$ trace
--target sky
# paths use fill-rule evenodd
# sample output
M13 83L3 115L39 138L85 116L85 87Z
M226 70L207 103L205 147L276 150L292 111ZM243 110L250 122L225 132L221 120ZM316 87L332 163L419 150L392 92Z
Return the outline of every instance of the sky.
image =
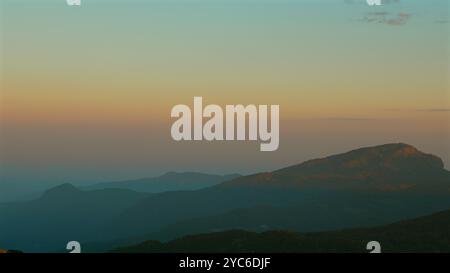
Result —
M441 156L448 170L450 166L450 13L448 0L385 0L381 7L370 7L362 0L214 0L204 1L82 0L82 7L68 7L64 0L1 0L0 5L0 179L3 184L21 180L26 185L43 181L86 183L149 176L171 171L200 171L214 173L251 173L280 168L307 160L366 146L395 142L409 143L423 151ZM274 152L260 152L257 142L174 142L170 136L170 109L177 104L192 105L193 96L202 96L205 104L280 104L280 149Z

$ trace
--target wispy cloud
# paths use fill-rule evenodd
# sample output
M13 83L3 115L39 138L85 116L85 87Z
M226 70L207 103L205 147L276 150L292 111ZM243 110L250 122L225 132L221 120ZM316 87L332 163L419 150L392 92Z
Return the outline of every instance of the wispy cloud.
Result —
M357 21L368 23L375 23L393 26L400 26L405 24L412 18L412 14L398 10L399 7L395 5L390 6L394 4L400 3L400 0L382 0L381 10L378 8L375 9L376 11L372 11L368 12L361 18L357 19ZM354 4L367 6L367 0L343 0L347 4L354 5ZM374 10L373 7L370 7L370 10ZM391 9L396 9L396 12L395 12Z
M439 19L435 21L435 23L440 24L446 24L450 22L448 19Z
M450 112L450 108L430 108L412 109L404 109L390 108L388 109L384 109L384 111L393 112Z
M345 0L343 1L347 4L362 4L367 5L367 0ZM399 3L401 1L399 0L382 0L382 5L387 5L395 3Z
M450 112L450 108L431 108L427 109L417 109L414 111L421 112Z
M409 21L413 14L404 12L400 12L393 14L385 11L382 11L378 12L369 12L362 18L358 20L363 22L370 23L376 23L394 26L400 26L405 24Z
M327 118L322 118L325 120L342 121L373 121L377 119L369 118L363 118L347 117L331 117Z

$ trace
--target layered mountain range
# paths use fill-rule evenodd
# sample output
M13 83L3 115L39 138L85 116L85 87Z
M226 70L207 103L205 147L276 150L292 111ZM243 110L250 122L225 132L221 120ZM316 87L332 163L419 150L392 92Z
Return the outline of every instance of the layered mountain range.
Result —
M345 153L308 161L279 170L246 176L210 177L212 183L199 179L199 189L167 186L167 191L149 193L148 189L157 184L195 184L191 172L183 183L183 173L179 173L176 180L150 181L146 187L145 180L118 182L91 186L97 190L79 189L67 184L49 190L39 198L28 202L0 204L0 247L30 251L56 251L63 248L68 241L77 240L88 246L83 248L93 251L105 251L120 245L135 243L149 239L166 241L190 234L216 232L232 229L242 229L250 231L264 231L278 229L288 229L303 232L314 232L346 228L358 228L384 224L428 214L450 208L450 172L444 169L442 160L436 156L424 153L407 144L388 144L379 146L358 149ZM204 178L208 175L196 175Z

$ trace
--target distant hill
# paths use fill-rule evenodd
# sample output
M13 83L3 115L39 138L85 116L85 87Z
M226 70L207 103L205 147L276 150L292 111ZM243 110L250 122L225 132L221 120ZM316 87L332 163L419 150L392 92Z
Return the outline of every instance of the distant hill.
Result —
M157 232L149 234L147 238L156 238L160 240L169 240L174 238L191 234L206 233L234 229L242 229L259 232L270 230L284 229L295 230L304 232L321 231L354 227L370 227L389 223L400 220L426 215L450 207L449 196L423 195L383 194L363 193L355 193L346 195L342 193L324 201L323 197L319 197L317 202L307 201L300 204L281 206L254 206L247 208L239 208L220 213L178 221L162 228Z
M222 175L216 175L193 172L169 172L161 176L132 180L101 183L85 187L85 188L90 190L95 189L117 188L124 189L128 189L140 192L150 192L155 193L169 191L192 190L196 190L216 185L220 183L240 177L238 174Z
M88 191L83 191L70 184L63 184L47 191L39 198L33 201L9 203L0 205L0 245L12 249L19 249L27 251L48 251L52 249L63 249L69 240L93 240L98 236L96 233L126 208L135 205L138 201L151 194L134 192L129 190L111 189Z
M313 233L301 233L286 231L270 231L258 233L240 230L234 230L205 234L187 236L164 243L157 241L148 241L132 246L117 248L111 252L130 253L153 253L157 252L174 253L210 253L214 252L229 253L239 252L250 253L262 253L266 252L289 253L312 252L318 253L331 252L367 252L366 247L367 243L374 240L380 242L382 252L450 252L450 210L432 215L379 227L360 229L351 229L336 231Z

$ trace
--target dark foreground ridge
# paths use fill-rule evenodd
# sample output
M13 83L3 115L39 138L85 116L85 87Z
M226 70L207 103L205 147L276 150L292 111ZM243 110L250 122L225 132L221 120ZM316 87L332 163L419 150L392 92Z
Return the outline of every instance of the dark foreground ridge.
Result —
M192 235L164 243L157 241L148 241L132 246L118 248L112 251L118 253L249 253L297 253L358 252L369 252L366 248L367 243L371 241L379 241L383 252L450 252L450 209L436 214L374 228L354 229L335 231L311 233L300 233L288 231L270 231L259 233L240 230L233 230L206 234Z

